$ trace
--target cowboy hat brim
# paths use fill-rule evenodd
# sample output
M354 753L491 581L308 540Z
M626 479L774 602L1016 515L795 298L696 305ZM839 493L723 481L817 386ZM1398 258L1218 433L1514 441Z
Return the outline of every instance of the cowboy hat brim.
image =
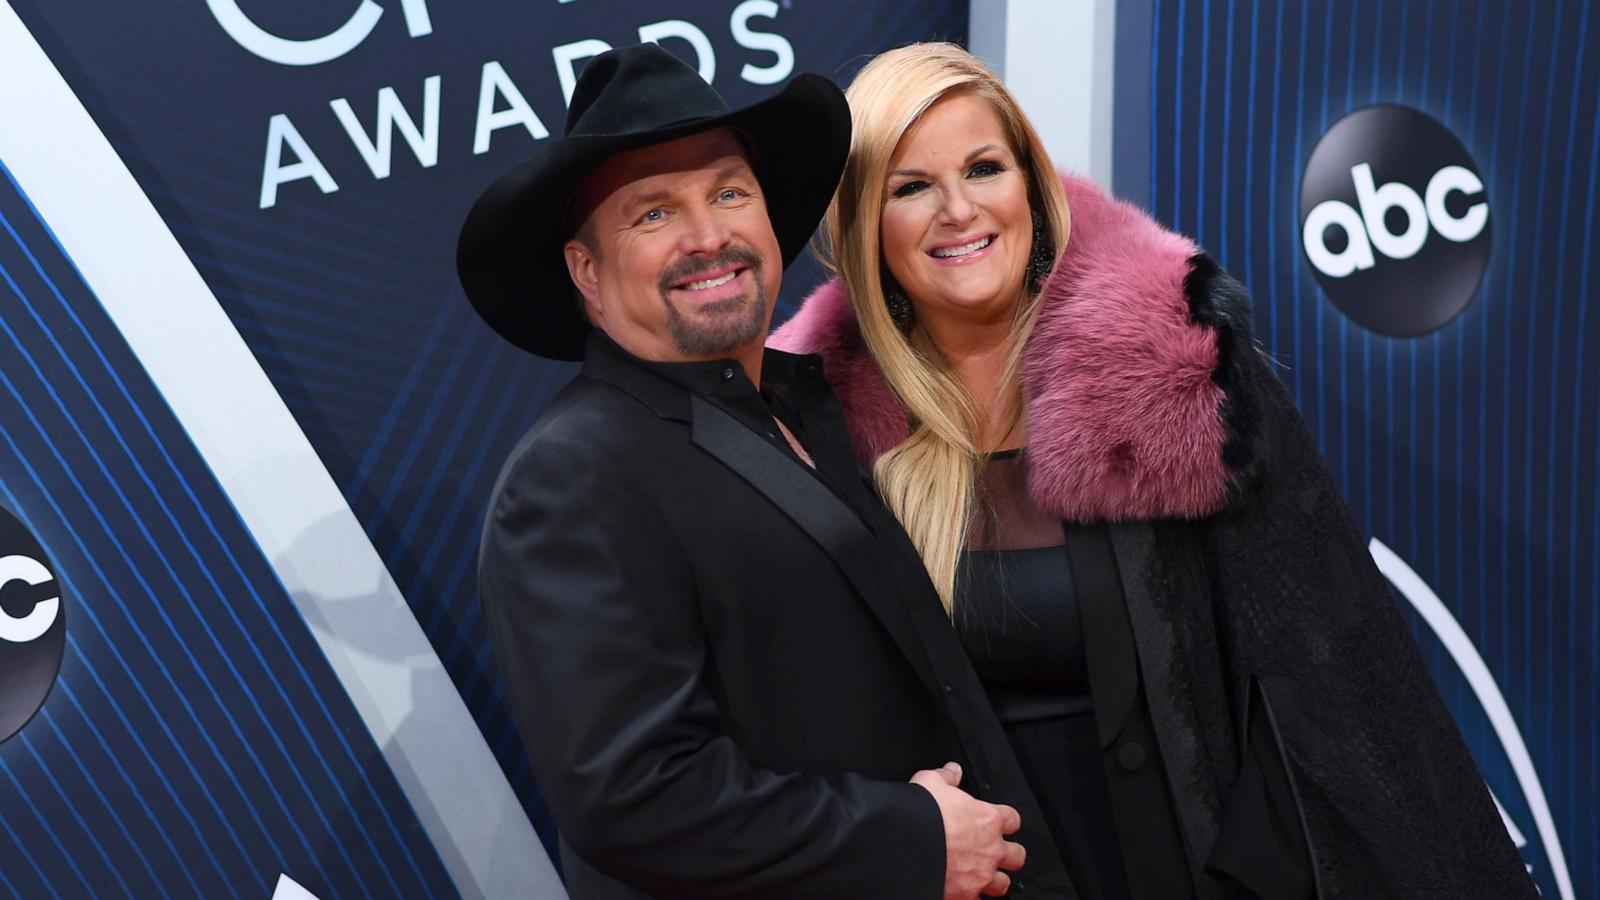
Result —
M689 120L653 130L615 134L585 134L550 140L533 156L493 182L474 204L463 226L457 249L457 268L468 299L482 318L508 341L538 356L559 360L581 360L589 325L579 307L561 249L568 236L566 214L571 196L588 173L615 154L722 127L735 127L747 135L753 150L753 166L765 196L768 213L786 268L804 249L832 197L850 145L850 113L840 89L821 76L802 73L772 98L724 115Z

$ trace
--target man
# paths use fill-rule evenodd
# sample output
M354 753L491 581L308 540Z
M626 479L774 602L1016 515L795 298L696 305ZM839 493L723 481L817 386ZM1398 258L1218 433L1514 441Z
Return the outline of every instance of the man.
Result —
M485 527L479 573L487 624L531 762L563 837L563 867L573 897L855 897L1071 896L1064 873L1041 829L1027 786L910 543L873 495L851 454L840 408L814 359L762 348L784 265L802 251L830 197L849 145L850 116L839 90L820 77L800 75L777 97L735 113L686 65L651 44L604 53L586 67L573 95L565 136L496 182L476 204L464 227L457 261L468 297L488 323L518 345L547 358L584 360L581 375L555 398L504 466Z

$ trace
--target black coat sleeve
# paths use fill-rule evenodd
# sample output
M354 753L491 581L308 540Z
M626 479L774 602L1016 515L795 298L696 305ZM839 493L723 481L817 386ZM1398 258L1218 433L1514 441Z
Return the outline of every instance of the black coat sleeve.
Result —
M491 507L480 552L480 584L488 630L538 782L568 845L597 870L654 895L706 897L938 897L945 866L942 822L935 801L921 786L852 776L769 771L754 764L719 724L718 709L702 678L709 656L692 569L676 538L641 486L629 483L628 472L590 444L546 433L524 445L509 466ZM737 523L707 523L708 528L737 527Z
M1535 897L1535 890L1390 591L1289 395L1261 354L1251 351L1238 360L1255 393L1250 405L1266 440L1256 448L1258 467L1233 504L1208 527L1217 599L1237 685L1257 677L1293 783L1318 876L1326 896L1489 898Z

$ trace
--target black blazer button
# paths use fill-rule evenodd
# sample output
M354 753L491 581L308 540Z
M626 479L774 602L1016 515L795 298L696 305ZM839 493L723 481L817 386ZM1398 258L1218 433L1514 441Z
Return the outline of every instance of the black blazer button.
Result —
M734 374L732 367L725 367L722 373L723 380L730 380L733 378Z
M943 689L946 694L953 694L953 686L948 683L943 683Z
M1126 771L1131 772L1138 770L1144 763L1148 755L1140 743L1130 741L1120 746L1117 752L1117 760L1120 767Z

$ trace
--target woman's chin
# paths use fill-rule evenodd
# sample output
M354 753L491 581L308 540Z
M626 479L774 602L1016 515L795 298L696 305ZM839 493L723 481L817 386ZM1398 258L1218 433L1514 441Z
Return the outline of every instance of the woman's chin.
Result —
M1009 319L1022 293L1017 289L1006 290L997 285L974 286L957 291L942 291L919 300L915 304L919 315L923 318L933 317L975 322L986 322L998 319Z

